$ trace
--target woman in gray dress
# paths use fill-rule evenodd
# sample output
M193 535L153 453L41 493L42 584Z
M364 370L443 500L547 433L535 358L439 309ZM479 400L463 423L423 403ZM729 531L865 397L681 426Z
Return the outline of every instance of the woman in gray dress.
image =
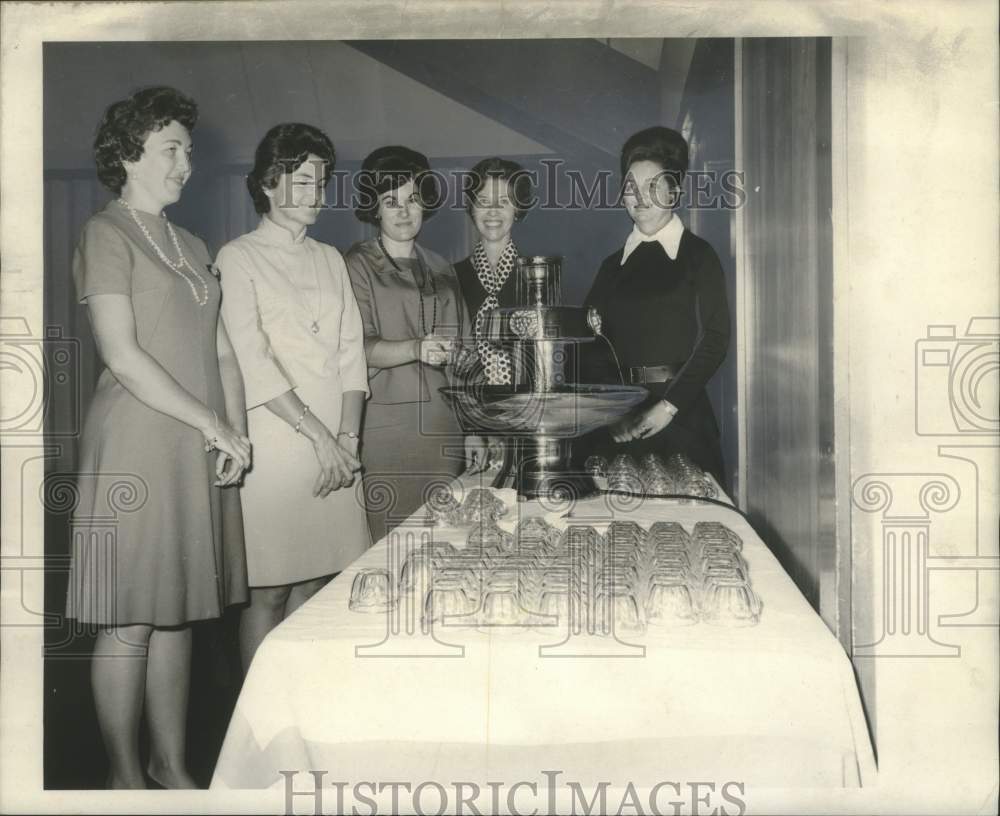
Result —
M462 339L471 333L468 311L451 263L415 242L422 226L440 200L440 190L425 156L404 146L386 146L373 151L363 162L356 216L379 229L376 237L356 244L344 255L364 325L370 392L363 424L361 452L368 517L373 541L377 541L424 504L430 486L449 481L464 471L467 458L475 469L485 464L485 442L474 436L466 443L452 409L438 389L446 385Z
M178 201L191 172L191 132L197 117L196 104L175 90L161 87L143 90L107 109L95 143L98 177L118 197L87 222L74 258L73 273L79 299L86 304L100 356L104 364L82 434L67 616L99 627L90 672L98 721L110 763L108 788L145 788L138 743L140 721L144 712L151 734L147 776L168 789L196 787L185 766L185 731L191 655L191 622L220 616L227 605L247 601L247 582L239 493L225 488L237 483L250 462L241 375L228 337L219 319L220 290L203 241L165 219L164 208Z

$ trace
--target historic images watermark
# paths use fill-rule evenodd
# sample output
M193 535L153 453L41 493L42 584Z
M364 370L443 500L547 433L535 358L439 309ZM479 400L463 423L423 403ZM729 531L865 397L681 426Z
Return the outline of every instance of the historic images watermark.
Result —
M602 814L627 812L643 816L679 816L683 814L712 814L716 816L741 816L747 811L746 786L743 781L677 781L663 780L650 784L638 784L630 780L614 787L611 782L584 783L566 778L562 770L541 770L538 779L524 779L512 782L492 781L482 784L470 781L438 782L361 781L349 782L329 779L327 770L282 770L285 814L305 813L370 814L378 813L455 814L511 813L515 816L534 816L541 813Z
M618 184L617 174L607 169L590 173L568 166L564 159L544 158L538 161L539 169L522 169L508 179L509 200L518 210L613 210L621 207L624 196L640 197L649 204L665 208L676 208L683 200L689 211L721 210L730 211L742 208L747 200L745 172L732 169L691 169L679 180L669 171L664 171L655 178L663 182L640 190L630 173ZM427 170L416 174L385 172L375 173L335 169L330 173L323 192L323 209L350 210L374 206L378 198L377 189L395 189L411 181L426 208L466 210L470 197L482 180L469 170ZM285 183L278 191L277 206L292 207L291 174L285 174ZM324 178L323 168L319 166L316 178ZM297 159L286 161L287 166L296 167ZM530 184L520 185L516 183L519 178L526 179ZM520 201L520 190L526 197Z
M853 506L866 513L879 514L882 536L880 580L874 586L880 594L881 632L873 642L855 646L855 656L864 658L903 657L913 658L960 657L960 646L940 641L948 627L998 627L997 587L1000 570L996 516L990 509L990 497L998 495L996 462L1000 453L1000 317L976 316L969 320L963 335L958 333L956 325L928 325L926 336L915 341L914 365L914 435L947 443L937 445L937 455L957 469L953 472L888 472L864 474L855 481L852 494ZM975 523L972 552L962 554L935 552L931 542L934 521L962 505ZM939 610L936 622L931 612L932 575L945 571L973 572L976 587L967 610ZM937 623L937 637L931 630Z
M3 556L2 571L15 579L19 594L17 603L6 606L3 627L46 629L45 655L62 659L91 660L89 636L98 630L100 624L87 624L58 612L35 608L29 599L41 576L70 575L71 551L84 551L93 566L87 581L68 582L69 605L91 621L115 620L119 582L118 528L123 518L142 509L150 498L149 482L137 473L58 469L58 464L67 447L76 443L82 428L82 369L80 340L64 336L60 327L48 327L38 336L23 317L0 317L0 372L4 394L0 431L6 453L18 456L19 489L16 513L21 522L19 547ZM25 535L25 519L34 517L40 507L47 525L67 530L66 552L44 552L39 541ZM81 498L86 496L85 511L81 513Z
M42 436L59 439L78 436L81 425L80 377L80 343L78 339L64 337L60 327L47 327L42 338L33 333L24 317L1 317L0 322L0 375L2 379L4 396L0 418L0 435L6 443L33 437L42 442Z

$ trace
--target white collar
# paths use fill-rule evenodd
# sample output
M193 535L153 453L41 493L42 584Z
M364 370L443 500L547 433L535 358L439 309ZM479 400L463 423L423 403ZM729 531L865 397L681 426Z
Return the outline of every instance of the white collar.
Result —
M646 235L634 226L626 241L622 254L621 265L624 265L631 253L643 242L656 241L660 243L671 260L675 260L677 256L681 239L685 228L679 216L674 214L666 225L652 235Z

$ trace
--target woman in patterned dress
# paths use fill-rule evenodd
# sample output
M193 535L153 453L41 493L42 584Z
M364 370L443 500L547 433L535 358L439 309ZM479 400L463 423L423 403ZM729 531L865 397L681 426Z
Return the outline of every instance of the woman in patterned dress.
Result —
M191 132L197 118L196 104L172 88L146 89L107 108L94 145L99 179L118 197L87 222L74 258L73 273L79 300L86 303L100 357L104 364L82 434L67 614L81 622L99 625L90 672L98 721L110 763L107 788L146 788L138 744L140 721L144 713L151 733L146 775L168 789L197 787L184 766L192 622L220 616L227 605L246 601L247 590L239 493L223 488L236 484L250 463L242 379L226 330L219 320L220 291L203 241L167 220L162 210L178 201L191 172Z
M473 333L486 381L492 385L509 385L513 381L509 355L483 339L484 315L492 309L517 305L514 269L519 254L511 236L514 223L523 219L533 199L533 185L524 168L510 160L494 157L479 162L470 170L471 180L467 194L467 210L478 232L479 240L470 256L455 264L455 270L470 314L473 318Z

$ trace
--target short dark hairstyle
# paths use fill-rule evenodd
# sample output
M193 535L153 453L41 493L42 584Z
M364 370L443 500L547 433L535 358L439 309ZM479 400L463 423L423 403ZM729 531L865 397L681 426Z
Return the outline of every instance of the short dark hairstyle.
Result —
M198 109L194 101L174 88L163 86L140 89L126 99L115 102L106 109L94 142L95 159L98 177L102 184L116 194L120 194L127 178L123 162L135 162L142 156L145 141L150 133L160 130L174 120L191 132L198 120Z
M622 148L620 157L622 182L625 183L629 167L639 161L651 161L660 166L666 173L671 183L679 187L689 167L689 154L687 142L680 133L672 129L660 126L654 126L635 133L627 140Z
M329 180L334 170L336 156L334 147L328 136L316 126L300 123L283 123L270 128L256 148L254 166L246 178L246 183L257 213L264 214L270 212L271 202L265 191L275 189L282 174L296 172L312 153L324 162L324 187Z
M364 159L358 181L358 195L356 200L355 215L360 221L370 224L378 224L379 196L413 181L423 208L425 221L433 216L442 203L441 188L435 173L431 171L427 157L423 154L403 146L391 145L381 147L373 151Z
M498 157L490 157L479 162L469 171L470 184L466 184L463 191L466 199L466 208L470 215L478 195L489 180L494 178L506 181L513 196L513 200L516 211L515 220L519 221L523 219L534 202L534 186L529 173L520 165L513 161Z

